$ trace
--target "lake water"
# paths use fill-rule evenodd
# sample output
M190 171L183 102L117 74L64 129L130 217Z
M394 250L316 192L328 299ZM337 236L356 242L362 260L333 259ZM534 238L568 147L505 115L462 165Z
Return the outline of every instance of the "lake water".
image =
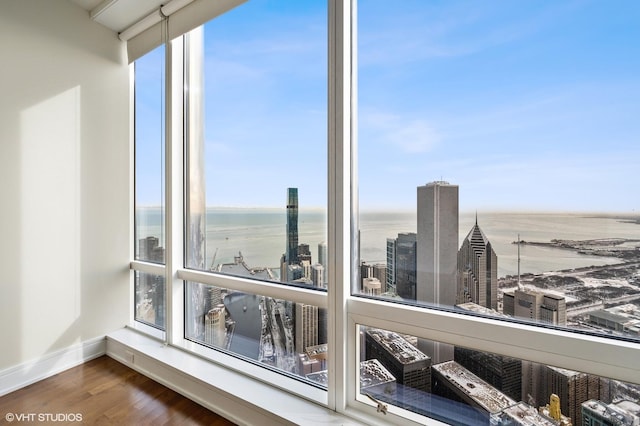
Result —
M621 215L608 215L592 213L549 213L479 212L478 224L492 244L498 257L498 277L517 274L517 245L512 243L519 237L527 241L548 242L552 239L566 239L579 240L605 238L640 239L640 225L626 221ZM233 262L233 257L241 252L250 267L262 266L278 268L280 257L285 252L286 214L285 209L243 209L209 208L207 214L206 261L208 267L213 264ZM359 222L361 259L372 263L385 262L386 238L396 238L399 232L416 232L416 216L414 212L361 212ZM521 273L536 273L585 266L618 263L619 259L581 255L569 250L523 245L521 249ZM301 209L299 213L299 242L310 245L313 262L317 261L317 244L326 241L326 215L320 211L305 211ZM154 235L163 240L160 232L162 221L158 209L139 209L138 214L138 238ZM461 213L459 219L460 226L459 233L460 243L465 238L475 222L475 213Z

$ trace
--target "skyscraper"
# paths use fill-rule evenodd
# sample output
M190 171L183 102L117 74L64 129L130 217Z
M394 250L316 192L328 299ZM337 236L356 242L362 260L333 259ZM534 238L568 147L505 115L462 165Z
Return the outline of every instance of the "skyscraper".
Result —
M323 287L327 288L328 278L328 269L327 246L327 242L322 242L318 244L318 263L322 265L324 270L323 277Z
M211 345L224 347L226 334L225 323L225 318L226 310L224 305L220 304L210 310L205 316L205 332L204 339L205 343L211 344Z
M379 279L374 277L368 277L363 279L363 285L362 292L367 295L379 296L382 292L382 287L381 283Z
M378 263L373 265L373 276L379 280L381 284L381 292L386 294L387 290L387 269L386 264L382 263Z
M149 237L139 239L138 246L138 260L148 261L153 262L160 263L164 263L164 248L159 245L159 238L152 236L147 236Z
M472 350L457 346L454 349L454 360L461 365L514 400L518 401L522 401L522 362L521 360L487 352ZM491 309L468 301L467 303L455 305L459 309L488 315L505 317L507 316Z
M307 245L302 243L297 246L297 262L300 263L304 261L308 261L310 264L312 260L312 258L308 243ZM297 236L297 231L296 234Z
M378 329L368 329L365 333L365 360L376 359L389 371L399 384L404 386L399 387L397 395L397 401L400 406L426 406L428 395L431 389L431 359L416 348L402 336L394 332ZM410 392L412 388L421 392Z
M464 240L458 252L457 264L458 269L457 282L457 297L456 304L472 302L491 309L497 309L497 256L489 241L478 225L477 216L475 224Z
M308 347L318 345L318 307L311 305L299 303L295 303L295 348L297 353L304 353Z
M142 309L147 313L143 316L138 316L139 319L153 323L161 327L165 327L165 311L166 307L165 300L165 280L164 276L146 273L136 272L137 280L136 305L141 307L145 306L141 302L148 300L153 311L153 316L150 316L150 311ZM163 247L159 246L159 238L150 236L145 238L140 239L138 244L139 248L138 259L152 262L163 263L165 256L165 252Z
M517 290L503 293L503 313L511 316L560 325L566 325L566 305L564 297L531 290ZM544 365L525 360L522 360L522 399L531 405L540 406L548 397L545 386L546 375Z
M397 294L396 289L395 275L396 265L396 239L392 238L387 238L386 247L386 253L387 275L386 283L387 285L387 291L389 291Z
M454 306L456 299L457 279L456 281L459 224L458 213L458 186L442 181L437 181L417 188L417 280L416 293L417 301L441 305Z
M415 233L400 233L397 238L395 248L395 279L396 291L399 296L405 299L415 301L416 299L416 282L417 260L417 237Z
M512 292L505 292L503 295L503 313L511 316L558 325L566 325L566 302L564 297L550 293L530 290L526 289L522 290L518 289Z
M560 406L562 414L571 418L575 425L583 425L582 412L582 403L592 399L601 399L601 391L608 384L608 380L597 376L556 367L546 366L546 370L545 391L541 397L547 399L552 394L557 395L560 399Z
M521 360L491 353L476 351L456 346L454 350L454 360L468 370L511 398L517 401L521 400L522 390L521 382L522 376L522 364Z
M325 271L323 265L319 263L315 263L317 264L312 265L311 272L311 280L313 283L314 287L321 288L326 288L325 279Z
M442 181L437 181L417 188L417 264L416 301L439 305L454 306L456 301L457 277L458 229L459 225L458 212L458 186ZM428 341L420 339L417 344L421 351L430 356L434 364L445 362L454 359L453 346L437 342Z
M287 233L286 261L289 265L293 264L297 264L298 258L298 188L287 188L287 203L286 207L287 217L286 229Z
M627 400L622 400L611 404L595 399L591 399L581 404L581 412L583 421L580 425L589 426L631 426L640 424L640 403Z

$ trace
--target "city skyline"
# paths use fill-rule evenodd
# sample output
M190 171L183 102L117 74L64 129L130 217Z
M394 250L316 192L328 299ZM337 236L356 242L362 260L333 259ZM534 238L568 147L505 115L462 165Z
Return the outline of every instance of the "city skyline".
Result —
M456 351L457 347L435 341L406 337L414 343L402 342L402 350L394 351L402 341L397 337L392 337L386 350L375 349L367 340L365 358L377 359L395 378L399 388L391 403L411 409L428 409L428 394L458 401L455 390L457 381L469 379L473 373L476 390L473 395L460 401L472 406L488 407L487 402L501 400L500 404L486 413L495 415L514 406L519 399L534 407L542 407L551 394L561 394L562 412L580 421L580 406L592 397L604 403L612 402L610 380L576 372L474 351ZM482 267L469 276L474 279L480 276L478 271L488 272L498 261L491 249L491 243L479 226L477 217L474 225L458 250L458 186L440 180L417 188L419 226L416 234L404 234L413 238L418 276L414 300L433 303L486 314L511 317L562 326L567 325L567 309L565 298L546 291L521 290L519 285L512 293L503 288L504 306L494 311L493 286L485 286L487 299L484 303L480 300L458 306L461 301L448 301L460 291L459 282L450 274L460 273L460 261L470 266L472 262L467 256L483 260L486 249L492 253L486 269ZM302 375L320 373L324 367L318 360L309 358L309 352L327 340L319 338L322 325L319 309L315 306L272 300L264 298L251 308L251 312L260 310L261 326L257 360ZM298 242L298 188L287 188L286 206L287 226L287 252L297 252L299 267L311 261L308 244ZM224 304L218 309L210 309L201 322L204 335L196 338L214 346L233 341L225 338L222 319ZM433 274L441 277L432 284L434 299L419 295L424 282L419 275L425 252L428 258L433 258ZM240 252L234 264L220 265L214 270L233 275L257 277L264 269L249 269ZM624 311L603 312L602 304L593 306L594 313L608 318L619 317L618 325L628 328L630 317L620 315ZM366 269L379 288L387 274L374 272L386 265L370 265ZM150 237L139 242L146 252L157 248L158 238ZM237 311L226 325L233 330L236 326L233 318L246 314L248 302L241 302L242 314ZM579 389L560 382L579 378ZM590 316L589 326L610 329L609 325L601 325ZM259 279L277 282L276 276L262 274ZM386 294L369 292L365 283L362 290L368 294L390 297ZM454 375L438 375L441 369L451 369ZM399 234L395 244L397 255L403 234ZM447 272L451 261L458 265L452 273ZM425 361L415 365L406 362L411 359L420 359ZM512 400L501 391L522 396ZM312 270L304 269L304 280L308 280ZM424 251L425 247L437 248L434 253ZM236 292L235 297L256 297ZM515 375L521 375L521 392ZM400 360L400 367L394 365L393 359ZM484 369L483 364L491 364L491 370ZM450 293L452 297L441 297L437 295ZM318 278L313 285L320 287Z
M640 209L631 196L639 181L634 172L640 152L640 124L634 119L640 107L639 56L629 41L638 38L640 30L633 23L640 5L622 1L613 8L601 3L575 2L568 4L519 2L515 5L478 5L456 2L437 4L408 3L406 8L381 9L384 5L369 1L359 7L359 180L361 209L413 208L413 187L441 178L466 188L460 195L460 211L585 211L634 212ZM306 198L299 202L310 207L326 205L326 14L323 2L283 5L257 1L242 5L205 27L206 63L216 69L206 74L205 161L207 172L207 202L211 206L272 207L278 205L280 187L297 186ZM305 159L305 174L296 174L295 182L272 166L293 152ZM157 189L140 177L138 199L141 205L157 204L162 197ZM139 165L157 170L161 155L157 153ZM234 181L227 189L221 181Z

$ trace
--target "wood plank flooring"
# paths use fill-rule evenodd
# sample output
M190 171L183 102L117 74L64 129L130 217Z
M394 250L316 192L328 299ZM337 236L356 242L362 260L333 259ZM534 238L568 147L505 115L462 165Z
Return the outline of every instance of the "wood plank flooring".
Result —
M106 356L103 356L6 395L0 398L0 424L30 424L137 425L208 425L223 426L235 424L143 375ZM75 415L81 415L82 421L78 422Z

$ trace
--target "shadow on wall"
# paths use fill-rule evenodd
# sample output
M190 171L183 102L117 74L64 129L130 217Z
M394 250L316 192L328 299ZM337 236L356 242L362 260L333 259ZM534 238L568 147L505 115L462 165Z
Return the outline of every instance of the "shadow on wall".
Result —
M0 287L0 312L2 348L0 355L0 371L28 362L40 360L47 354L96 337L125 324L128 320L129 256L129 229L128 66L124 58L124 47L113 32L91 21L87 12L69 2L28 1L0 3L0 53L4 64L0 81L0 169L2 209L0 220L0 267L4 273Z

